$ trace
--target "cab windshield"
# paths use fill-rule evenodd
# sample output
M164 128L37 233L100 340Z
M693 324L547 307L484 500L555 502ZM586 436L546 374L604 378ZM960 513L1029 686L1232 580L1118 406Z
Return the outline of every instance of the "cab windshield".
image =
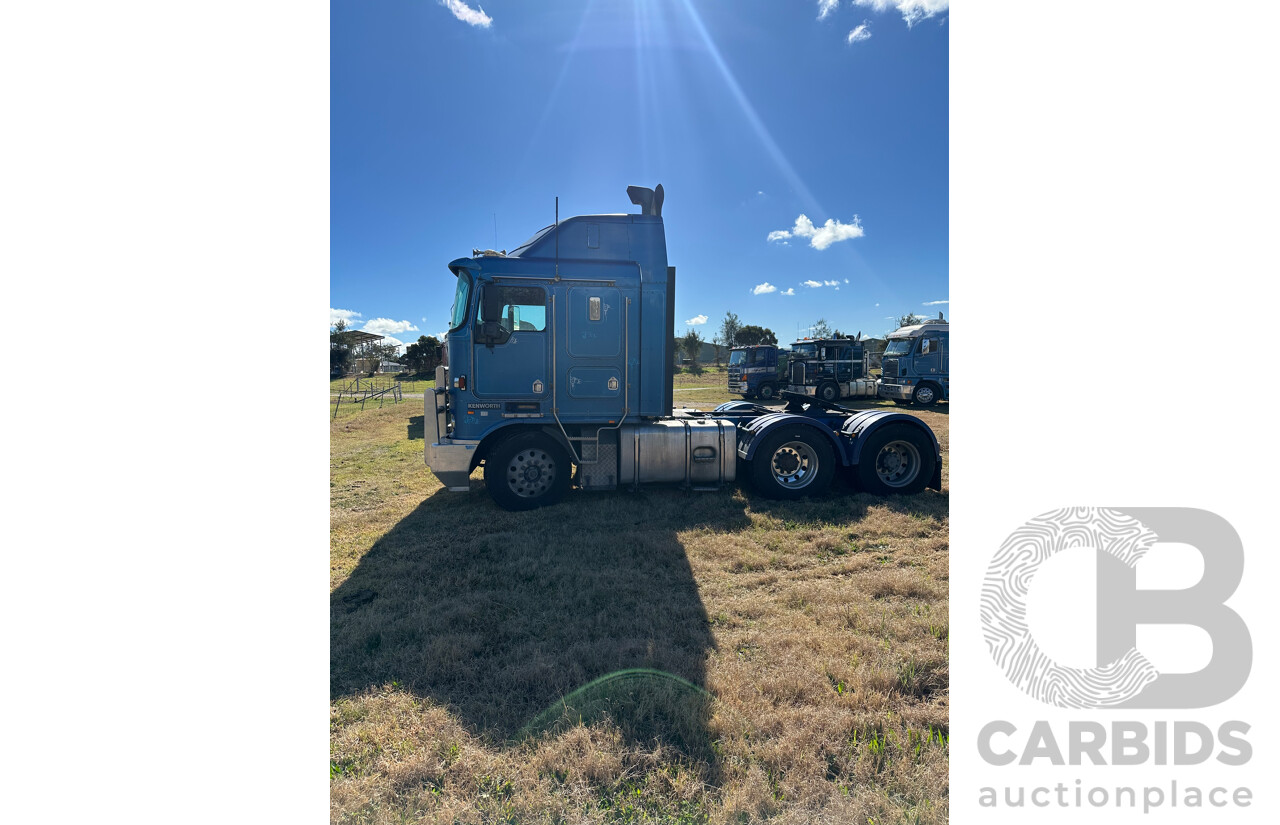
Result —
M451 312L451 331L460 328L466 321L468 302L472 284L471 276L464 270L458 274L454 303Z
M889 341L883 355L888 356L902 356L906 355L910 352L912 344L912 339L898 339Z
M794 344L792 348L793 357L814 357L817 353L817 345L812 343L803 343L799 344Z
M743 350L736 350L731 352L729 362L729 366L741 366L745 363L747 352Z

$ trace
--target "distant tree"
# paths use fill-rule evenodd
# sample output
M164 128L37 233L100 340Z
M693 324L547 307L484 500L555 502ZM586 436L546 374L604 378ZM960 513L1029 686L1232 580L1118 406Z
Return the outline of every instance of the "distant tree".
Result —
M912 313L908 313L898 318L898 328L919 324L927 320L925 317Z
M346 372L352 357L352 348L348 339L346 321L340 318L330 329L330 339L331 369L338 368Z
M776 345L778 341L774 332L770 329L755 325L744 325L739 330L736 336L736 346L750 346L764 344Z
M695 368L698 364L701 348L703 340L700 334L694 329L689 329L681 340L681 347L684 351L686 356Z
M433 336L421 336L417 341L407 346L401 363L405 364L412 373L425 373L431 371L441 362L442 350L441 342Z
M825 319L820 318L812 325L810 334L812 338L819 339L829 339L833 337L833 329Z
M733 312L726 312L726 316L722 322L717 338L722 346L731 348L737 345L736 341L737 335L742 327L738 317Z
M714 363L717 368L721 367L722 357L722 351L725 347L723 332L719 331L715 335L711 341L714 352Z

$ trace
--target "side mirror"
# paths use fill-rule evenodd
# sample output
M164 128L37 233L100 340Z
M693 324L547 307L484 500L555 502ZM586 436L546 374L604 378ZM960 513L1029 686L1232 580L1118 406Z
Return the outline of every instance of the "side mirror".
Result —
M485 321L496 321L501 317L503 306L503 296L501 291L496 285L485 285L482 296L482 303L481 318Z
M506 330L498 321L483 321L476 327L475 338L476 343L483 344L491 347L495 345L504 343L510 336L510 331Z

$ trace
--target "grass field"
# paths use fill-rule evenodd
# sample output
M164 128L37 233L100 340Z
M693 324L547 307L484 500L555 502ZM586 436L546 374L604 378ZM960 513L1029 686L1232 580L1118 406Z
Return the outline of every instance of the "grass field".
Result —
M944 491L888 500L854 493L841 481L823 498L792 503L767 501L742 488L702 494L658 487L637 493L572 493L559 505L530 513L506 513L492 504L476 472L470 494L447 493L423 465L420 400L339 417L331 426L331 809L334 822L710 822L944 822L947 818L948 721L947 409L916 411L937 433L944 450ZM676 376L677 403L708 408L727 399L723 371Z

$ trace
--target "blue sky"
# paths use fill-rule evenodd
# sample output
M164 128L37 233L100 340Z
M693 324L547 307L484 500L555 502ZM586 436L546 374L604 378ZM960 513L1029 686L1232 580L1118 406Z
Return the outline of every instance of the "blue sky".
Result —
M556 195L562 215L636 211L625 195L626 185L664 186L668 255L678 274L676 332L695 326L710 340L727 310L744 322L771 327L785 344L820 317L848 333L882 334L899 314L948 311L948 2L937 0L573 0L534 3L521 0L334 0L331 11L331 316L406 343L445 330L454 281L445 264L475 248L511 249L553 220Z

